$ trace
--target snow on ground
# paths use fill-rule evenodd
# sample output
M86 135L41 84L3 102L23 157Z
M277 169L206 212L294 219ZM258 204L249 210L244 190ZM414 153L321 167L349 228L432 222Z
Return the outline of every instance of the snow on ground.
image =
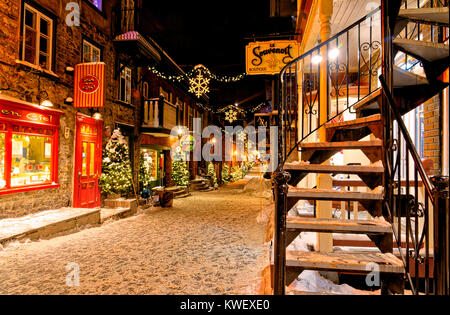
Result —
M12 244L4 250L0 250L0 294L255 294L257 288L255 283L264 267L268 264L268 249L264 243L265 225L257 223L256 219L261 206L259 198L237 193L239 186L234 185L213 192L195 193L191 197L174 200L173 208L149 210L142 214L71 234L50 239L20 244ZM71 263L76 263L80 270L80 286L66 286L66 278L73 268L66 272L66 266ZM264 199L264 207L269 202Z

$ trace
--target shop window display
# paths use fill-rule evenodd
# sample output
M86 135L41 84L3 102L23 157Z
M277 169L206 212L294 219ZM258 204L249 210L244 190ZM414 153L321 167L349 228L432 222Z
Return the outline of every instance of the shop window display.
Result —
M47 137L12 134L11 167L11 187L47 183L51 183L51 169L52 149L51 138Z

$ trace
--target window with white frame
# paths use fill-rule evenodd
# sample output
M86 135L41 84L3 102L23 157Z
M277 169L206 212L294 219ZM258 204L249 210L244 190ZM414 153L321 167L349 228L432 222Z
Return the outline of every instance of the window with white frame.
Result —
M50 71L52 62L52 48L53 26L53 20L39 11L27 4L24 4L23 23L22 46L22 60L41 67Z
M101 50L95 45L86 40L83 40L83 45L82 62L86 63L89 62L100 62L101 60Z
M119 89L119 94L118 96L119 100L124 102L128 104L131 104L131 85L132 73L130 68L126 67L124 67L120 74Z

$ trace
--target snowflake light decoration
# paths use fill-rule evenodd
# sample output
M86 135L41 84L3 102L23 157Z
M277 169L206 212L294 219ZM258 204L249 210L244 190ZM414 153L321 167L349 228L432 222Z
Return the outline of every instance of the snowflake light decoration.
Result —
M233 109L231 109L225 113L225 120L229 121L231 123L237 120L237 116L238 112Z
M209 91L209 86L210 78L207 78L203 76L201 72L198 72L197 76L189 79L190 86L189 88L189 92L193 93L199 98L204 94L208 93Z

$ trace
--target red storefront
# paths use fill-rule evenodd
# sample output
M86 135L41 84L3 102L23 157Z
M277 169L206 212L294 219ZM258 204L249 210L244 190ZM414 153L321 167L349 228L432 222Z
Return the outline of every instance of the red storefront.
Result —
M0 195L42 189L59 187L58 180L58 159L59 137L59 119L63 112L58 110L36 105L6 96L0 96Z

